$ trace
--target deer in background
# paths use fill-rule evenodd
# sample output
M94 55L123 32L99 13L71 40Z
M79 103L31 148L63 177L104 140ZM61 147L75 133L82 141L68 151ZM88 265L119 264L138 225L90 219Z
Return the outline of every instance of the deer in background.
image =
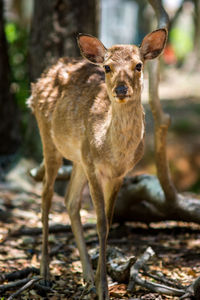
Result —
M51 205L54 184L58 170L62 163L63 157L73 162L73 168L65 199L66 206L71 220L71 224L81 259L84 279L89 289L96 286L96 292L100 300L109 300L106 272L106 244L109 228L111 224L115 200L125 175L132 169L142 156L144 139L144 114L141 102L141 94L143 82L143 67L146 60L158 57L164 49L168 32L164 29L159 29L149 34L144 38L140 47L133 45L116 45L108 49L95 37L85 34L81 34L77 37L81 53L85 59L77 60L65 58L61 59L53 66L46 71L36 83L32 85L32 94L27 103L35 114L39 128L42 141L45 173L43 182L42 205L43 240L41 266L41 275L46 283L50 280L48 248L48 216ZM81 194L85 183L88 182L90 191L97 217L97 231L99 239L99 260L95 278L91 266L84 239L80 216Z

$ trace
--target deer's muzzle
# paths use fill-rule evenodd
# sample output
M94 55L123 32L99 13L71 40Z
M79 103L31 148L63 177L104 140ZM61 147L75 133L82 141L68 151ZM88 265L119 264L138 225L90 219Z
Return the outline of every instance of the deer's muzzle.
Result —
M124 85L119 85L115 88L115 92L118 98L124 98L126 96L128 89L128 87Z

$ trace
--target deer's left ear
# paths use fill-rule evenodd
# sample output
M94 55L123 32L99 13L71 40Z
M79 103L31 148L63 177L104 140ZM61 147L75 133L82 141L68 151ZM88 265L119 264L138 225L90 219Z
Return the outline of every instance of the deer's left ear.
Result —
M145 36L140 47L140 51L143 59L145 60L149 59L153 59L159 56L162 52L165 46L167 38L167 30L163 28L164 29L160 29L156 30L149 34Z

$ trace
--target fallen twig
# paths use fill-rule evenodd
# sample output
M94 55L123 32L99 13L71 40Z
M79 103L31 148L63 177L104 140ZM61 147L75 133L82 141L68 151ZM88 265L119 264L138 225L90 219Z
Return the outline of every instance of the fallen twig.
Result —
M34 228L22 227L21 228L17 230L10 233L10 237L16 237L24 235L38 235L42 234L42 228L37 228L39 227ZM71 230L71 226L69 225L56 224L49 227L49 233L59 233L63 232L67 233L68 232L72 232ZM94 224L84 224L83 227L86 230L95 228L97 226Z
M19 295L24 291L31 288L35 283L41 279L41 277L37 277L37 278L30 279L28 282L17 291L8 298L8 300L12 300L13 299Z
M107 271L111 278L116 281L120 283L126 283L129 277L128 291L131 292L134 290L136 284L145 288L153 292L169 295L173 296L194 295L194 290L197 285L198 288L200 280L193 284L193 286L183 288L181 285L174 281L165 277L162 273L162 276L150 274L144 270L149 259L155 254L152 248L148 247L144 253L135 261L135 257L126 257L119 248L108 247L106 255L107 257ZM90 251L91 259L94 267L96 267L99 254L97 249L93 249L95 250ZM166 284L157 283L141 279L141 274L152 278Z
M1 285L0 286L0 294L2 295L7 291L14 290L20 287L24 286L32 280L31 278L24 278L26 279L21 279L7 284ZM39 291L40 293L43 292L47 293L50 292L54 292L54 290L49 287L47 287L43 285L39 284L35 282L33 282L35 289ZM25 289L29 288L29 284L27 288L25 288ZM42 278L38 277L36 277L40 279ZM36 281L38 281L37 279Z
M199 277L195 279L192 284L187 287L185 293L182 297L180 297L181 300L186 299L191 299L191 298L196 300L200 300L200 277Z
M139 257L131 268L130 271L130 278L128 287L128 291L132 291L134 289L137 277L138 277L139 270L143 268L146 263L155 253L151 247L148 247L141 257Z
M151 282L146 280L142 280L139 276L136 276L135 279L135 283L136 283L141 286L144 287L153 292L174 296L181 296L185 294L185 290L181 289L178 289L174 288L164 285L156 283Z
M0 294L1 294L9 290L13 290L19 287L20 287L28 282L31 279L26 278L24 279L22 279L17 281L2 285L0 285Z
M27 267L27 268L20 270L9 273L1 274L0 277L0 282L7 281L13 281L17 279L21 279L26 277L30 274L33 273L38 275L39 273L39 269L38 269L34 267Z
M137 284L148 289L149 290L157 293L175 296L180 296L184 295L186 291L184 289L180 289L157 283L152 282L145 280L142 279L139 275L140 270L144 267L147 261L155 254L151 247L148 247L147 249L142 256L138 258L134 265L131 267L130 274L130 279L128 287L128 291L132 292L136 284Z
M21 227L21 228L17 230L10 233L11 238L12 237L16 237L24 235L29 235L27 236L34 235L38 235L42 234L42 228L40 227L28 228L30 227ZM71 226L69 225L56 224L49 227L49 233L67 232L71 232Z
M156 280L156 281L160 281L162 283L166 284L166 285L174 287L180 289L184 289L184 288L181 284L174 280L170 278L170 279L165 277L160 271L159 274L156 274L148 273L144 271L143 273L142 271L142 275L147 276Z

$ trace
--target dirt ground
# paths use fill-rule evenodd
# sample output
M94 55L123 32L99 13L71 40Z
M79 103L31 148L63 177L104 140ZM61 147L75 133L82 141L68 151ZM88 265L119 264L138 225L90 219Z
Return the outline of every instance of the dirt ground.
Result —
M17 236L12 233L24 228L37 228L41 227L40 195L41 191L41 183L35 183L26 172L36 164L30 160L20 159L0 183L0 292L1 300L7 299L15 290L2 291L1 286L9 282L2 279L2 275L32 266L39 268L41 256L41 234L26 235L21 233ZM200 225L189 223L167 221L169 222L151 223L149 226L137 223L113 224L109 236L108 245L119 248L128 256L140 256L148 246L152 247L156 254L148 263L149 271L153 272L160 271L170 278L174 279L182 285L190 285L200 274ZM172 123L168 138L168 155L173 178L177 188L181 191L190 190L200 194L200 137L199 133L200 117L200 88L198 75L187 76L177 71L171 76L169 72L162 75L161 91L162 101L165 111L169 112L172 118ZM74 238L70 230L62 231L55 233L51 233L49 237L50 248L53 250L50 264L53 293L46 294L32 288L24 292L16 299L49 299L53 300L62 299L80 299L83 289L82 273L80 261ZM127 293L127 282L118 284L109 277L109 289L111 299L155 299L159 300L166 299L179 299L178 297L159 295L146 290L138 285L133 293ZM147 172L155 175L155 169L153 147L153 124L151 115L147 104L145 104L147 128L145 156L136 169L136 173ZM62 197L55 193L50 218L50 224L70 224ZM95 224L96 218L89 199L83 203L81 214L83 224ZM98 248L98 242L95 225L85 229L85 235L88 249ZM178 84L174 82L178 75ZM146 88L144 94L144 103L146 92Z

